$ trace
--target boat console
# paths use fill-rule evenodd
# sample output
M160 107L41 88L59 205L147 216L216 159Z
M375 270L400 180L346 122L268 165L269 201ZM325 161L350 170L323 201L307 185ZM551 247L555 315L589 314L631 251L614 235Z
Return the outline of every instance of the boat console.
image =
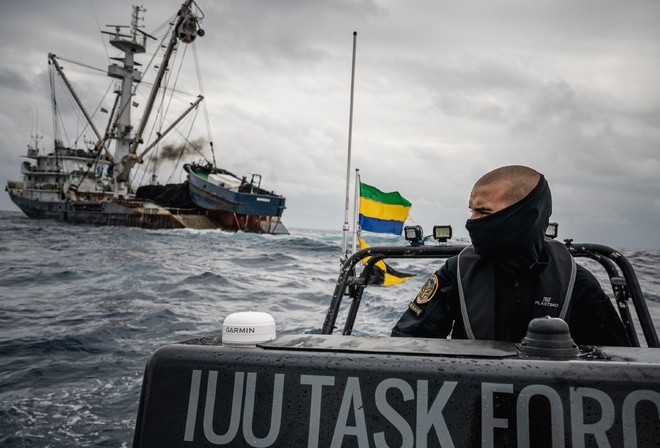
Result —
M260 312L244 321L227 316L221 337L197 339L163 347L150 357L145 372L133 446L138 447L186 446L279 447L617 447L651 447L660 444L660 344L632 266L619 252L604 246L566 242L573 256L597 260L607 271L618 308L635 348L574 346L565 322L556 318L534 319L525 339L519 343L441 339L375 337L350 335L373 264L384 258L446 258L459 252L462 246L371 247L356 253L345 261L320 333L275 337L274 324ZM333 334L342 301L346 296L351 301L341 336ZM646 347L641 347L629 308L635 309ZM370 256L360 275L355 275L355 265Z

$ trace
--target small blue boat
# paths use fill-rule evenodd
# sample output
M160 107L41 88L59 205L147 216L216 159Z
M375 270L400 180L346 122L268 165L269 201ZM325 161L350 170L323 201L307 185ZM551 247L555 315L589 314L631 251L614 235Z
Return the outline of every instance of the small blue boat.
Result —
M222 223L223 228L230 230L259 233L266 233L289 234L280 219L285 208L285 198L272 192L261 188L261 174L252 174L249 181L245 176L241 178L226 170L210 165L186 164L184 168L188 174L188 183L190 196L195 205L205 210L207 215Z

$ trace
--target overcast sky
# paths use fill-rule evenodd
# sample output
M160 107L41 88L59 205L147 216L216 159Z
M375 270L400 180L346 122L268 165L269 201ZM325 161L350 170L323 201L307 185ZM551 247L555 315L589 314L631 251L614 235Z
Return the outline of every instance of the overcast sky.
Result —
M626 248L660 248L660 1L561 0L533 1L386 1L200 0L206 35L196 42L218 163L237 174L261 173L263 186L287 197L284 221L289 228L341 229L344 219L353 30L358 32L351 171L359 167L364 182L386 191L397 190L413 204L409 224L420 224L429 234L434 224L452 224L456 236L468 236L464 228L471 185L484 173L501 165L526 164L546 175L554 197L553 221L559 222L559 237ZM129 24L132 1L60 1L5 0L0 5L0 158L0 183L20 178L19 167L37 120L43 147L51 147L53 136L48 93L47 56L49 52L106 70L109 49L99 31L107 24ZM144 0L146 32L155 29L176 11L180 1ZM3 190L0 199L0 210L17 210ZM184 180L181 169L174 180Z

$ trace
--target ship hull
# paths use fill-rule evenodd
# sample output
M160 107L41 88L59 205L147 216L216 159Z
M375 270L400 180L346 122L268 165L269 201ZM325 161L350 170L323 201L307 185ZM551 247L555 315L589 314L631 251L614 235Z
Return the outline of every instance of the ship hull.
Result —
M140 200L104 201L80 201L74 202L66 201L50 202L24 198L18 192L9 190L10 199L31 219L50 219L75 224L80 224L167 229L187 228L196 229L219 229L233 232L240 231L252 233L279 234L288 234L289 232L278 217L240 214L219 210L164 208L151 201Z
M235 447L423 446L465 448L543 446L597 446L634 447L657 446L660 427L658 420L659 357L656 349L607 347L597 348L603 359L552 360L520 358L514 343L415 338L365 337L297 334L285 336L249 347L221 344L222 335L166 346L155 352L146 365L133 445L140 448L169 446L175 442L186 447L228 446Z
M290 234L278 216L273 216L253 215L236 213L222 210L206 210L205 214L214 221L220 223L223 228L230 231L242 231L248 233L285 234Z
M169 210L161 208L152 203L141 201L102 202L96 201L60 202L46 202L23 198L14 194L10 193L10 198L29 218L38 219L50 219L75 224L83 224L134 227L139 227L155 229L170 229L187 227Z

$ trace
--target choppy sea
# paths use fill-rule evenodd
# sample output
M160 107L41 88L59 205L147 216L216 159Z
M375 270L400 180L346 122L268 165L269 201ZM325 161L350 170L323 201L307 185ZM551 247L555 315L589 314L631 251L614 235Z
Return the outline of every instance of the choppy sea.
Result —
M162 345L198 337L218 335L225 316L238 311L266 311L275 318L278 334L319 333L338 277L342 238L341 231L292 229L289 236L259 235L218 231L173 230L157 231L132 228L77 226L50 221L30 220L20 213L0 212L0 447L131 446L144 368L149 356ZM438 261L397 261L392 263L398 270L419 274L413 279L396 287L367 289L353 334L386 335ZM660 328L660 251L618 248L629 260L636 271L656 328ZM401 238L376 236L369 244L404 244ZM593 272L605 283L605 273Z

